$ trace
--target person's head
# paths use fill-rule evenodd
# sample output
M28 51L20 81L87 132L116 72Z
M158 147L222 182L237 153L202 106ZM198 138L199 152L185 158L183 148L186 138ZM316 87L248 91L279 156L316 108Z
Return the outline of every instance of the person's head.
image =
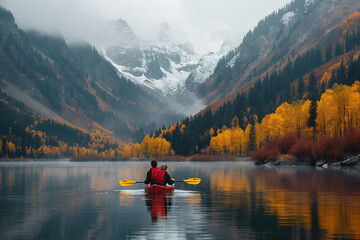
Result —
M156 160L152 160L151 163L152 168L153 168L157 167L157 161Z
M167 170L167 166L164 162L160 167L161 170Z

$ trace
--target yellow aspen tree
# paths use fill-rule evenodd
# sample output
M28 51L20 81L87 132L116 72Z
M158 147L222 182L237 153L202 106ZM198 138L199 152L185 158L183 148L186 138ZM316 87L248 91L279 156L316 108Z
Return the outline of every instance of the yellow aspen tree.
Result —
M232 154L239 155L242 153L242 148L243 130L239 127L237 127L231 130L231 142L233 146L232 148L233 148Z
M151 140L149 136L150 135L146 135L144 138L143 142L141 144L141 155L148 155L149 151L149 145Z
M351 90L351 92L349 108L350 114L350 123L352 128L360 128L360 82L358 81L357 81L352 85Z
M134 146L133 144L129 144L125 146L122 152L122 156L125 157L134 157Z
M213 136L215 132L213 128L210 128L209 132L209 136L212 137Z
M15 144L10 141L8 141L7 146L7 147L9 151L10 152L14 154L15 154L15 148L16 150Z
M239 121L237 117L235 116L232 121L231 123L232 129L238 128L239 126Z
M109 157L114 158L115 156L115 150L111 148L109 151Z
M339 134L337 135L341 136L345 135L347 131L347 127L348 123L347 124L349 107L350 93L351 90L349 86L335 84L333 88L333 95L335 102L337 106L338 118L338 124Z
M263 143L268 142L270 140L269 125L270 116L268 115L267 115L262 119L261 126L261 133L260 137L261 137L260 141Z
M83 157L86 156L87 156L87 149L85 147L81 147L79 151L79 156Z
M59 141L58 144L58 145L60 149L61 155L63 155L67 153L68 151L68 144L67 144L63 142Z
M329 126L326 124L329 124L328 118L329 118L328 112L328 108L331 103L330 95L329 94L328 95L329 91L328 89L324 94L323 93L318 104L318 110L317 108L318 113L316 121L318 126L319 132L320 137L323 138L327 137L328 134L331 134L328 131Z
M232 139L232 129L227 129L227 131L225 131L224 138L225 150L224 148L225 153L233 153L235 151L235 147L233 142Z
M250 149L248 149L248 144L250 140L250 136L251 124L250 125L249 123L245 129L244 134L243 143L242 143L244 151L246 152Z
M289 129L291 125L292 124L288 121L289 109L289 104L286 102L285 102L278 107L275 112L275 116L278 116L277 121L277 122L272 124L276 125L279 132L278 131L278 136L284 136Z
M141 145L139 143L135 143L134 146L134 155L135 157L139 157L141 153Z
M26 147L26 156L30 156L33 150L32 147Z
M61 154L60 148L55 146L51 147L51 152L52 156L60 156Z
M210 148L212 153L218 154L222 154L223 152L222 153L223 149L222 146L220 142L220 138L219 135L221 134L219 134L216 136L211 138L210 143Z

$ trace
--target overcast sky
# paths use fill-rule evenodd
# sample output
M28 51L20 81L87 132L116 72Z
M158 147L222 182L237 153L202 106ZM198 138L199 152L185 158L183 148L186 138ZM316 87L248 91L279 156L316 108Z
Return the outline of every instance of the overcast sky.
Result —
M98 46L105 46L111 43L113 31L107 23L111 20L121 18L127 21L139 39L144 40L151 40L157 38L161 23L165 22L169 24L174 39L180 42L190 41L198 53L203 53L217 50L225 39L235 40L239 43L245 33L254 28L259 20L274 11L284 6L291 0L167 0L0 0L0 4L12 11L18 25L24 29L35 29L49 33L61 33L69 43L83 40Z

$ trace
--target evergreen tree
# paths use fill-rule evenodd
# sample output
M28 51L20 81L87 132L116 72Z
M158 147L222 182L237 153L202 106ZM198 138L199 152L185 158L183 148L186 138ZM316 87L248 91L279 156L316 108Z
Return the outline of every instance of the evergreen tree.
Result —
M311 128L312 128L313 134L313 140L315 140L315 136L317 123L316 124L317 112L317 101L314 97L311 101L309 111L309 117L307 121L307 126Z
M298 87L298 98L299 98L301 99L304 93L304 82L303 77L300 77Z
M335 48L335 56L338 56L343 54L344 52L344 45L339 41L337 41Z
M317 90L316 86L317 82L314 72L312 72L310 73L308 89L309 97L310 100L318 98L317 97Z
M326 62L327 62L332 59L333 55L332 57L332 47L331 43L329 43L326 48L325 57Z
M250 118L250 129L248 145L248 151L255 151L257 147L256 144L257 139L256 138L255 120L255 116L253 114Z
M342 60L340 67L337 71L337 82L343 84L348 84L348 80L346 74L346 68L343 61Z
M6 139L4 136L1 141L2 141L2 145L1 154L2 156L6 156L6 147L7 149Z
M336 74L335 70L333 70L331 76L331 77L328 83L328 88L332 88L332 86L336 83L337 79L336 78Z

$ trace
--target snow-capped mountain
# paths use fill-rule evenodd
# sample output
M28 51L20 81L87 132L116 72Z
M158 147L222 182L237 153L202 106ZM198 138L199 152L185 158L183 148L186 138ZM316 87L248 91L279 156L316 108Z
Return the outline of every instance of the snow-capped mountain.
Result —
M113 64L122 75L135 82L155 90L159 90L165 95L173 95L184 91L185 87L190 90L203 82L212 74L218 60L231 49L230 44L224 44L218 52L214 53L209 53L202 56L195 53L192 46L189 42L178 44L171 37L171 29L167 23L163 23L156 41L146 42L141 42L136 36L127 22L121 19L112 23L118 34L117 45L105 48L102 52L105 58Z
M342 33L341 24L345 20L360 7L360 0L296 0L261 20L256 27L245 35L242 42L232 51L219 61L211 77L204 83L199 86L197 94L204 100L205 104L213 104L220 107L222 103L218 101L225 98L225 102L236 97L238 92L248 91L258 80L277 72L285 71L282 69L292 62L296 65L296 59L306 53L320 49L324 52L323 48L327 45L336 44L333 39Z
M219 60L230 51L235 48L235 44L229 40L225 40L220 49L216 52L210 52L200 57L200 58L196 67L189 75L187 79L185 84L186 88L190 89L194 89L204 82L207 78L208 79L213 72Z

